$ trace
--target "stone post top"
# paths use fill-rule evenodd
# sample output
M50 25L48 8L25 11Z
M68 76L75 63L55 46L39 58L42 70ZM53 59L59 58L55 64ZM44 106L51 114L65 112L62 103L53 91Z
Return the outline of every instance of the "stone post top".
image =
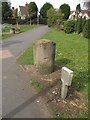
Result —
M39 39L41 40L37 40L36 43L54 43L56 46L56 42L55 44L52 40L44 39Z

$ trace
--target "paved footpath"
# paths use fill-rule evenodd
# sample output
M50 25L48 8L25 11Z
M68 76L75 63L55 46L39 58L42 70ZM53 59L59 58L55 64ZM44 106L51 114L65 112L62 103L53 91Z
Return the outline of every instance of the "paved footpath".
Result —
M6 39L2 41L2 45L3 49L2 52L4 53L2 57L2 112L3 118L49 118L50 116L50 115L46 107L43 103L44 102L39 102L38 97L35 90L30 86L30 78L27 73L24 72L19 66L16 62L16 58L27 48L34 42L45 34L49 29L47 26L40 26L39 28L33 29L29 31L22 33L21 33L17 35Z

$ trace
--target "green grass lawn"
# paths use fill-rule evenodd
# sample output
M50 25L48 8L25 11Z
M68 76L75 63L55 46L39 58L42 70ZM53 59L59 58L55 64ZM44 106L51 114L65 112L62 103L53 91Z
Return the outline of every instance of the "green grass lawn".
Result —
M2 34L3 32L2 39L2 40L7 38L10 37L14 36L16 34L3 34L6 32L10 32L10 28L15 28L17 33L17 27L16 26L14 27L6 27L2 28ZM32 29L37 28L37 26L20 26L20 32L24 32Z
M73 87L81 94L83 102L84 101L88 106L88 101L87 103L88 97L88 39L85 38L80 36L73 33L74 34L67 34L63 32L58 31L55 29L51 29L50 31L45 34L42 38L45 39L53 40L56 44L56 48L55 63L56 64L62 67L64 66L69 68L70 69L74 71L74 74L72 82L72 87ZM33 45L31 45L18 59L17 57L17 62L20 64L33 64Z

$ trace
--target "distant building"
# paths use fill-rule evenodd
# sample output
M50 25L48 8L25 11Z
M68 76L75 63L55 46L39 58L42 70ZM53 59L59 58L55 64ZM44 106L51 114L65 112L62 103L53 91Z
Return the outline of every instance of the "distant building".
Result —
M15 18L16 14L16 11L18 16L18 8L14 9L16 8L12 7L12 18Z
M82 17L82 18L86 17L86 19L90 19L90 11L86 10L81 10L80 14L79 12L79 17L83 16ZM73 20L76 19L76 12L75 11L71 11L69 18L69 19Z
M26 17L26 6L29 4L27 3L26 2L25 6L19 6L20 9L19 14L19 15L21 19L25 19Z
M81 12L79 13L79 17L83 16L82 17L82 18L86 17L86 19L90 19L90 1L89 0L87 1L83 0L82 4L83 2L83 6ZM71 11L69 18L69 19L73 19L71 20L76 19L76 15L75 10L73 11Z

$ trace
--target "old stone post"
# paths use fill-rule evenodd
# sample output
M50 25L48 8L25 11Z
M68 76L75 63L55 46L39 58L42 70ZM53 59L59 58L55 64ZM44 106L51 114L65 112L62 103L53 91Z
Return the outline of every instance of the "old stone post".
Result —
M55 47L56 45L53 41L45 39L41 39L41 40L36 41L33 48L33 52L34 64L36 68L37 71L42 74L48 74L53 72L54 70L54 65L55 51Z
M63 67L61 71L61 75L62 85L61 95L62 99L65 99L67 95L68 87L69 86L71 86L72 79L73 75L73 71L72 71L69 69L65 67Z

